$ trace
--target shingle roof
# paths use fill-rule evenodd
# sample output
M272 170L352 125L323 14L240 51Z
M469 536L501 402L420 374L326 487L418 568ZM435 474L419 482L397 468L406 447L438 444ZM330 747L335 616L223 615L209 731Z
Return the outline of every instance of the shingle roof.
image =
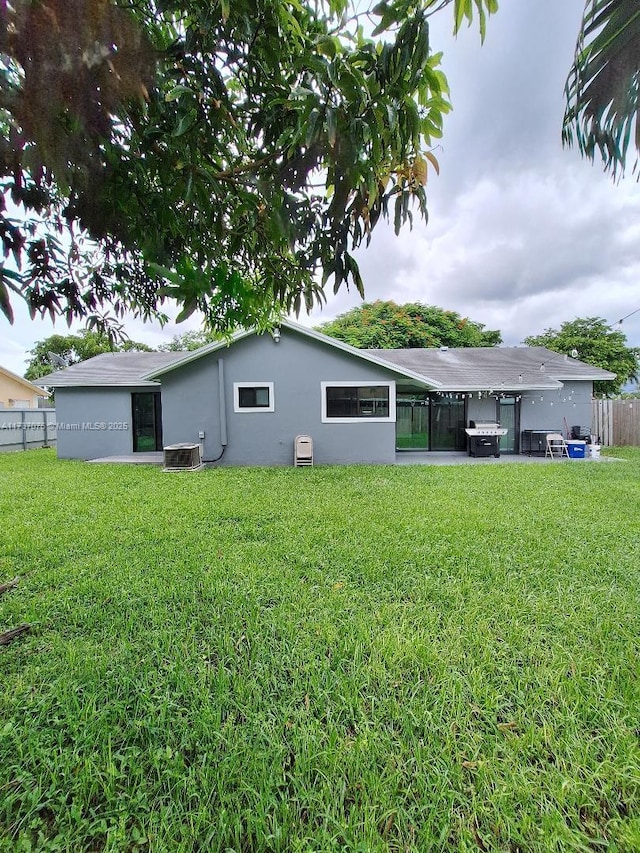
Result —
M391 350L364 350L400 367L436 379L444 390L494 390L503 387L510 390L531 389L558 389L562 380L605 380L615 378L615 374L611 373L541 347L524 347L516 347L395 349Z
M102 354L64 369L56 371L38 379L37 384L41 386L62 387L107 386L146 386L157 387L159 383L143 379L146 374L166 366L184 357L184 352L119 352Z
M421 382L430 387L449 391L480 390L539 390L560 388L562 380L605 380L615 378L614 374L540 347L435 348L386 350L376 349L357 350L341 342L287 321L283 326L395 371L410 380ZM107 353L37 379L38 386L66 387L119 386L159 386L163 373L228 345L226 341L208 345L194 352L147 352ZM239 332L231 340L238 340L252 332Z

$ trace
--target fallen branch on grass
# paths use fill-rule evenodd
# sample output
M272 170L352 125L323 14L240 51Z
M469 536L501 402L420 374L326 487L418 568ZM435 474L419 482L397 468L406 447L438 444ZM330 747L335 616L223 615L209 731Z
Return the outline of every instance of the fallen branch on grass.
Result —
M3 584L0 584L0 595L12 588L18 585L19 581L19 577L15 577L14 579Z
M7 645L22 634L30 631L31 625L25 623L20 625L1 634L0 635L0 645Z

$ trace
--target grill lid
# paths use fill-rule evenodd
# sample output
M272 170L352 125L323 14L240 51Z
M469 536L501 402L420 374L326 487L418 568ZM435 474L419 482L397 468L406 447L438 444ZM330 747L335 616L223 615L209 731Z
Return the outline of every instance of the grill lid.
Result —
M507 434L508 430L507 428L502 428L498 422L493 422L489 421L485 422L481 422L470 420L470 427L465 429L465 433L469 436L502 436Z

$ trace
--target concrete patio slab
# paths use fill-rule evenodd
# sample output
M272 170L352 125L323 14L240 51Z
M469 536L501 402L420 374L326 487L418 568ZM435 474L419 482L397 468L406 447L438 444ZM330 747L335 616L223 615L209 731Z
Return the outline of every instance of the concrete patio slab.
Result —
M89 463L107 464L163 465L165 455L161 452L144 452L127 455L103 457L87 460Z
M467 452L443 451L428 452L416 451L405 451L396 453L396 465L482 465L519 464L590 464L615 462L622 461L616 458L601 456L596 459L589 457L582 459L553 459L542 456L532 456L521 454L502 454L497 459L493 456L485 457L472 457Z
M503 454L498 458L492 457L473 457L464 452L437 451L437 452L406 451L396 453L395 464L403 466L412 465L485 465L516 464L587 464L616 462L625 461L614 457L608 457L602 456L597 459L552 459L539 456L533 456L514 454ZM118 464L151 465L162 466L164 462L163 452L145 452L132 454L96 458L87 461L96 464Z

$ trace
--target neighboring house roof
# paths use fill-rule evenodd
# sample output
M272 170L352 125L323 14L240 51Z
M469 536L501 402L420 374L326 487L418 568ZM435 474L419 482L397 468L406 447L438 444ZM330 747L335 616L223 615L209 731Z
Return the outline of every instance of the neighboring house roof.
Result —
M522 347L448 348L427 348L380 350L364 350L368 353L378 353L386 360L402 368L409 369L419 374L426 373L437 380L443 390L452 391L479 390L498 390L502 387L512 391L558 389L564 380L606 380L615 378L615 374L541 347Z
M18 383L33 394L44 397L48 397L48 393L44 391L39 387L28 380L20 376L5 368L0 367L0 374L10 380L12 380Z
M143 378L146 374L183 358L184 352L117 352L102 354L39 378L37 381L39 385L55 387L87 387L158 386L157 382L150 381Z
M605 380L615 378L614 374L540 347L441 348L386 350L359 349L301 325L285 320L282 327L368 362L378 365L420 385L437 390L455 391L498 390L502 387L511 391L559 389L563 380ZM38 385L58 387L111 387L144 386L157 387L162 376L209 354L224 349L235 342L254 334L255 330L236 332L230 339L212 343L194 351L184 352L148 352L106 353L37 379Z

